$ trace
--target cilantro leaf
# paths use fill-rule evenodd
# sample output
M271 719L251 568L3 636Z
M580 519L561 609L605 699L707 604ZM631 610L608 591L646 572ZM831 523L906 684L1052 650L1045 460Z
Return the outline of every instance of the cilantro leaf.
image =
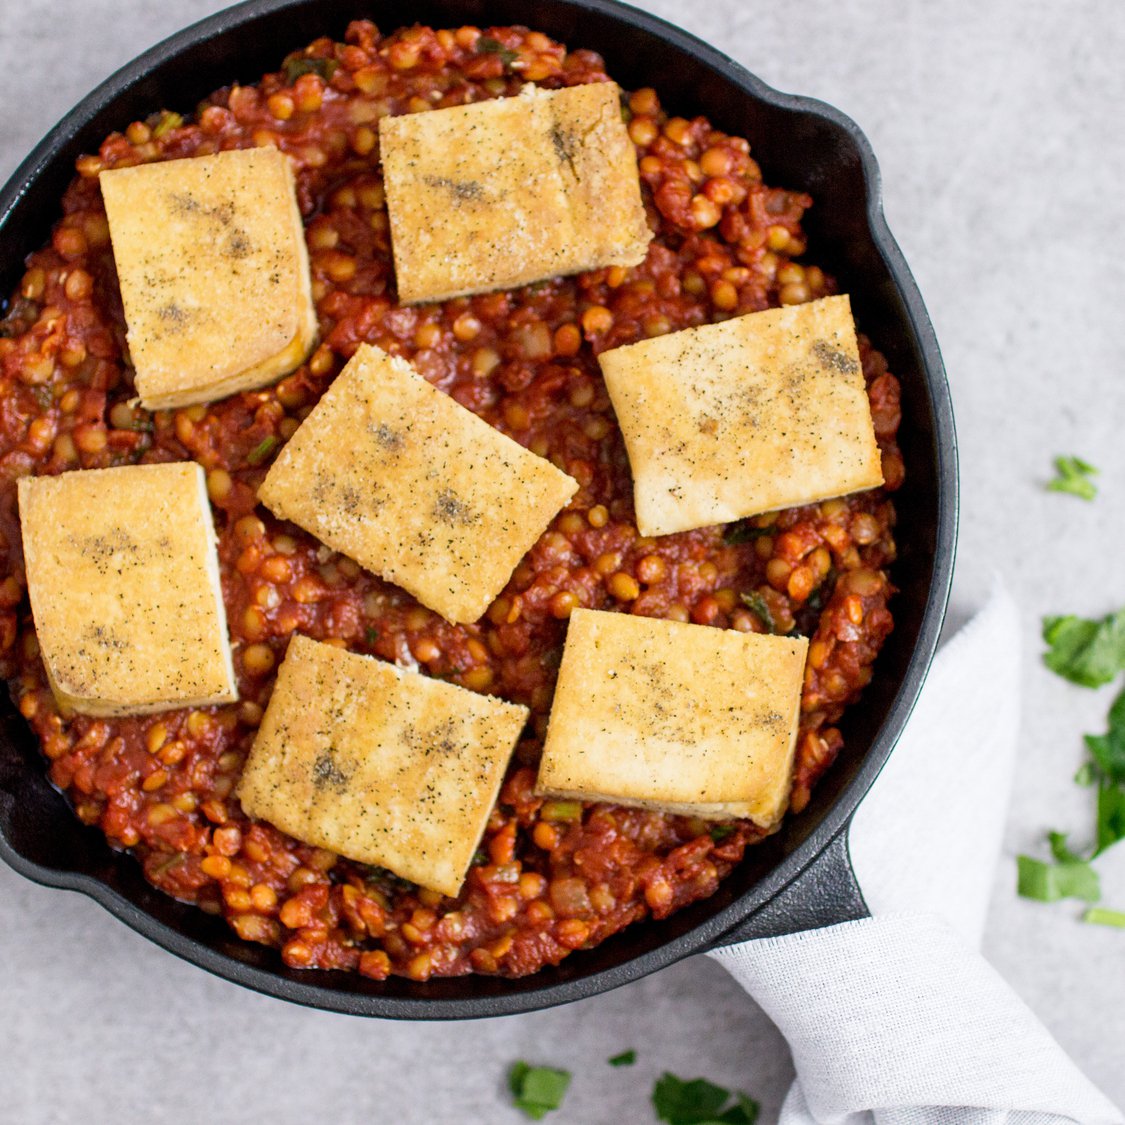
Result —
M636 1061L637 1055L635 1049L630 1049L611 1057L607 1061L610 1066L617 1067L632 1066Z
M1082 857L1071 851L1067 844L1067 834L1051 831L1049 835L1049 842L1052 853L1057 863L1062 864L1077 864L1086 862Z
M823 608L828 598L835 588L837 575L834 567L831 567L819 586L812 591L806 603L808 609L818 612Z
M739 545L772 534L774 527L758 527L752 524L750 520L744 519L727 525L723 534L723 542L727 545Z
M1125 788L1111 783L1103 783L1098 787L1096 841L1095 856L1099 855L1121 839L1125 838Z
M702 1078L685 1081L665 1071L655 1085L652 1095L652 1101L659 1120L675 1125L698 1125L716 1117L729 1098L729 1090L713 1084Z
M488 37L481 37L477 42L477 51L498 55L505 66L509 65L519 58L518 52L509 49L496 39Z
M744 605L752 611L761 621L768 633L776 634L776 624L771 611L764 597L757 590L747 593L741 593L740 598Z
M1049 839L1054 865L1028 856L1018 856L1018 894L1044 903L1072 897L1095 903L1100 897L1099 877L1090 862L1125 837L1125 691L1119 692L1109 709L1106 734L1083 736L1090 757L1074 776L1075 783L1086 786L1097 785L1097 798L1094 848L1087 859L1068 847L1066 834L1051 831ZM1050 644L1059 640L1060 630L1070 630L1075 637L1081 635L1081 644L1069 650L1068 659L1078 652L1077 663L1068 665L1062 675L1093 687L1104 672L1107 680L1120 669L1106 670L1114 659L1112 636L1122 631L1120 612L1097 623L1073 618L1056 618L1045 621L1044 635ZM1055 652L1046 654L1048 664Z
M160 138L173 129L178 128L183 125L184 120L181 114L172 111L164 110L161 114L160 119L152 131L153 138Z
M1021 854L1018 859L1018 892L1020 896L1042 902L1051 902L1066 898L1076 898L1089 902L1097 902L1100 897L1100 885L1098 875L1087 862L1063 862L1052 864Z
M658 1119L672 1125L753 1125L759 1110L758 1104L741 1090L733 1093L702 1078L683 1080L665 1071L656 1083L652 1095L652 1101ZM729 1106L725 1104L733 1097L735 1102Z
M508 1074L508 1084L510 1092L517 1098L522 1095L523 1082L531 1067L527 1062L520 1060L513 1063L510 1068Z
M1088 788L1094 785L1097 779L1097 772L1094 763L1090 761L1086 761L1079 768L1072 779L1075 784L1085 788ZM1085 736L1087 740L1097 736Z
M1110 682L1125 666L1125 608L1100 620L1083 619L1072 615L1043 618L1043 638L1049 647L1043 658L1046 665L1058 675L1080 686L1097 687Z
M516 1061L509 1070L508 1083L516 1106L534 1120L541 1120L547 1112L558 1109L564 1098L572 1077L569 1071L553 1068L530 1065L523 1061Z
M338 62L334 59L293 56L285 60L282 69L287 85L292 86L298 78L306 74L315 74L321 77L326 83L330 80L338 67Z
M1085 735L1085 742L1097 769L1107 780L1120 784L1125 784L1125 690L1116 697L1110 708L1108 715L1108 729L1106 735Z
M713 842L720 843L735 832L735 826L730 824L715 824L709 830L709 834Z
M1060 456L1053 459L1057 476L1046 485L1047 490L1072 494L1086 500L1093 500L1097 493L1097 487L1088 477L1098 474L1098 469L1078 457L1068 456Z
M735 1105L726 1111L719 1120L728 1125L755 1125L760 1109L759 1103L741 1091L735 1091L734 1095L736 1100Z
M1125 929L1125 912L1101 908L1090 908L1082 916L1083 921L1090 923Z
M1113 750L1110 741L1109 735L1087 735L1083 736L1084 742L1090 754L1091 759L1084 763L1074 778L1075 783L1085 785L1093 784L1104 769L1103 763L1112 762ZM1089 771L1083 774L1082 770Z

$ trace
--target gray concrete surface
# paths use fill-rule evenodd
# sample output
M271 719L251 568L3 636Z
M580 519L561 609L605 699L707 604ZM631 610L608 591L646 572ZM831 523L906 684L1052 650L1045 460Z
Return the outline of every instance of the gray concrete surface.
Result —
M1077 907L1028 904L1014 897L1014 854L1035 847L1047 827L1084 829L1092 823L1091 796L1069 781L1082 756L1080 732L1101 730L1110 690L1083 692L1052 677L1039 665L1038 620L1045 612L1101 613L1125 603L1125 441L1125 348L1121 312L1125 304L1125 138L1119 111L1125 100L1125 10L1114 0L947 0L809 0L801 5L721 0L696 5L644 0L643 6L717 44L772 84L833 102L860 122L880 157L889 220L913 268L938 330L954 391L962 449L964 506L955 606L969 609L999 571L1013 588L1023 610L1025 695L1020 766L986 939L986 952L1084 1069L1118 1102L1125 1102L1125 933L1079 924ZM229 986L165 955L77 896L43 890L2 869L0 887L0 1120L26 1125L69 1122L305 1121L516 1122L502 1089L502 1069L516 1056L555 1062L578 1075L558 1123L647 1122L651 1082L662 1068L741 1086L763 1100L765 1122L773 1120L791 1073L784 1043L762 1014L710 962L695 960L609 995L558 1010L472 1025L403 1025L359 1021L290 1007ZM8 0L0 26L0 179L84 92L139 50L222 5L211 0ZM1054 453L1077 452L1103 469L1094 505L1043 491ZM1125 850L1102 863L1108 903L1125 909ZM638 1049L637 1067L612 1071L603 1060L626 1046Z

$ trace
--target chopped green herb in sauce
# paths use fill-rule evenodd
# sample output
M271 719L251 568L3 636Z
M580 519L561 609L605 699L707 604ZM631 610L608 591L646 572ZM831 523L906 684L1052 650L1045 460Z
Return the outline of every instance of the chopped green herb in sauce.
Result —
M548 1111L559 1109L571 1081L571 1072L560 1069L531 1065L523 1061L516 1061L509 1070L508 1083L516 1106L532 1119L541 1120Z
M773 634L777 633L777 626L771 611L763 596L756 591L746 593L740 595L742 603L758 617L769 633Z
M160 138L172 130L183 125L184 119L181 114L165 110L167 111L163 111L158 122L152 131L153 138Z
M553 822L576 822L582 819L583 806L580 801L566 800L550 800L543 804L540 811L541 820Z
M637 1054L634 1049L630 1049L610 1057L607 1061L610 1066L619 1067L632 1066L636 1063Z
M152 875L162 875L180 866L185 862L187 857L184 853L176 853L163 860L152 868Z
M818 612L822 610L828 598L835 587L837 574L834 568L830 568L827 575L818 587L812 591L806 603L808 609Z
M249 465L256 466L261 465L271 456L278 444L278 437L271 435L262 440L247 456L247 461Z
M519 57L518 53L506 47L496 39L488 37L481 37L477 42L477 51L498 55L505 66L509 65Z
M299 77L308 74L316 74L327 82L331 79L339 64L335 59L321 58L313 58L301 56L291 57L285 60L282 69L287 85L293 85Z
M364 881L384 891L406 891L413 890L416 885L384 868L373 865L364 865L366 869L363 876Z
M759 527L744 519L727 525L723 535L723 542L727 545L736 545L748 542L771 534L775 530L771 527Z
M1086 500L1093 500L1097 493L1097 486L1088 478L1098 474L1099 470L1087 462L1077 457L1069 456L1059 456L1054 459L1054 465L1057 475L1046 486L1049 491L1064 492Z

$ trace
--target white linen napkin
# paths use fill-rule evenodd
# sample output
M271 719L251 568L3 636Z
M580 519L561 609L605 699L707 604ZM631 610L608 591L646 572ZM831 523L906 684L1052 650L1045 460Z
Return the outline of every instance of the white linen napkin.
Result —
M782 1125L1118 1125L1125 1117L1082 1075L1034 1015L977 951L1003 830L1003 812L1011 783L1018 723L1018 618L1010 597L998 583L984 608L940 649L907 730L852 822L850 843L853 865L873 918L778 938L751 941L711 952L776 1022L792 1049L797 1076L781 1110Z

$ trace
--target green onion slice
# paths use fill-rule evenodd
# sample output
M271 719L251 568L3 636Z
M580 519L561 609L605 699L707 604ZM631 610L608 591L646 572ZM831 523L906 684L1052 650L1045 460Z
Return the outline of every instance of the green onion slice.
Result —
M262 440L247 456L247 463L253 466L258 466L265 462L270 456L278 445L278 437L271 435Z

